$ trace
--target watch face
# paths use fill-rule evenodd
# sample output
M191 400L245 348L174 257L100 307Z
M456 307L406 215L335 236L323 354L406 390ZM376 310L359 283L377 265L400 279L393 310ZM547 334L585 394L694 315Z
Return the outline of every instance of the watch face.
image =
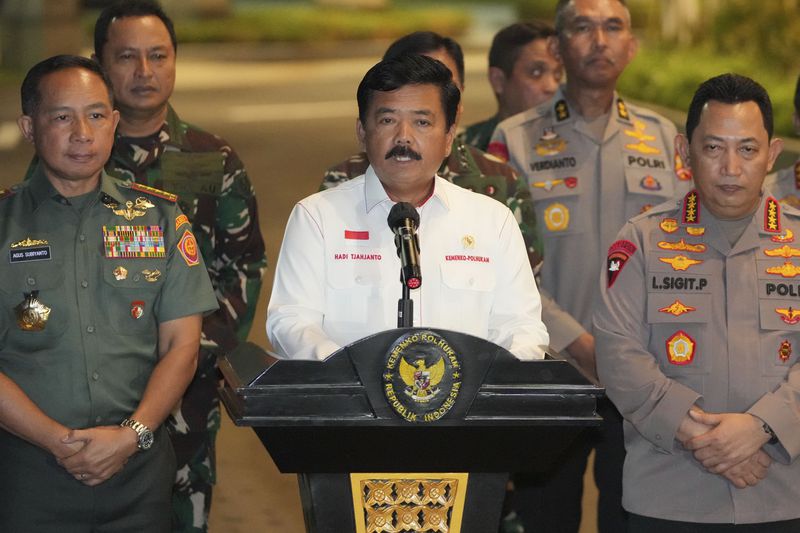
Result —
M149 449L152 445L154 441L154 437L152 431L146 431L141 434L139 440L139 447L144 450Z

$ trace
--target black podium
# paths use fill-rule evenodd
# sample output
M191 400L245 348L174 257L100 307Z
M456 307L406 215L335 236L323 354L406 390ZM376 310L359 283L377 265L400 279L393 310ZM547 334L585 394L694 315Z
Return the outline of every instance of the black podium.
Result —
M521 362L504 349L486 340L453 331L414 328L390 330L362 339L334 353L324 361L278 360L254 344L244 343L219 363L226 382L220 395L235 425L252 426L281 472L298 473L307 532L320 533L398 533L410 531L436 531L446 533L492 533L497 530L508 472L545 471L585 426L600 424L595 405L603 390L589 383L566 361L550 358L540 361Z

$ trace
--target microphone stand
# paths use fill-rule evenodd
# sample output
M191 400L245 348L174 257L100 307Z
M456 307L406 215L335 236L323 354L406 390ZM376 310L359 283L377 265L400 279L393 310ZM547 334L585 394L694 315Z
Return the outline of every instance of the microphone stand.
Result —
M397 328L409 328L413 326L413 301L410 296L410 290L407 284L403 278L402 267L400 276L402 287L402 297L398 300L397 323Z

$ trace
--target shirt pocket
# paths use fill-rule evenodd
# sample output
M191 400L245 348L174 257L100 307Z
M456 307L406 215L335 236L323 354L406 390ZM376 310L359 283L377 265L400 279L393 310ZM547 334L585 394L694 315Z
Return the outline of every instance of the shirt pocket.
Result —
M63 335L75 313L69 303L75 300L67 298L64 280L63 264L55 259L48 261L11 264L0 279L0 299L7 315L9 325L6 346L10 349L30 353L53 347ZM19 327L17 307L25 301L26 295L38 290L36 297L41 306L38 315L44 319L44 328L40 330L26 330Z
M351 258L349 261L336 262L328 266L324 323L326 328L331 327L348 332L363 332L367 324L382 324L386 310L382 308L381 290L382 280L381 270L378 264L357 262ZM397 276L397 294L399 299L401 292L398 269Z
M625 166L626 197L625 206L626 211L625 215L627 219L647 211L651 208L668 200L675 195L673 172L654 169L646 169L635 167Z
M761 330L759 336L761 369L762 375L778 379L774 380L776 385L787 375L790 367L798 361L797 351L800 347L800 302L793 300L769 299L759 299L760 324Z
M166 274L166 260L146 259L126 259L122 260L105 260L102 265L102 273L103 281L101 291L103 312L100 319L105 319L112 330L122 335L156 335L158 327L157 312L161 290Z
M491 263L466 261L446 261L440 264L440 270L442 282L441 297L443 302L448 302L447 306L450 313L458 318L451 323L457 324L461 323L465 325L476 321L474 317L489 317L491 310L497 281L494 269ZM482 332L471 332L478 335Z
M572 235L583 231L584 220L579 209L579 200L581 192L581 181L574 175L570 176L556 177L547 176L538 177L534 175L531 179L529 187L537 216L540 231L547 237L554 237Z
M671 377L686 377L685 384L692 386L692 376L702 376L708 374L711 367L711 347L708 343L712 300L710 294L664 293L648 293L647 310L647 321L650 325L649 351L656 355L657 362L664 375ZM702 383L693 384L701 387Z

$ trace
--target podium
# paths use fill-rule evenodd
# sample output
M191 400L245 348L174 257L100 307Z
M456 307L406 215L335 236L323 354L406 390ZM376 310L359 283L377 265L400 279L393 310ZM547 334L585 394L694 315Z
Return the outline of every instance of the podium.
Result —
M488 341L462 333L438 329L406 328L381 332L346 346L323 361L279 360L252 343L244 343L219 362L226 383L219 394L234 424L252 427L282 473L298 473L305 522L308 533L397 533L420 531L451 533L489 533L497 531L509 472L542 472L555 465L560 454L585 427L601 423L595 407L604 390L591 384L566 361L549 357L539 361L520 361L504 349Z

